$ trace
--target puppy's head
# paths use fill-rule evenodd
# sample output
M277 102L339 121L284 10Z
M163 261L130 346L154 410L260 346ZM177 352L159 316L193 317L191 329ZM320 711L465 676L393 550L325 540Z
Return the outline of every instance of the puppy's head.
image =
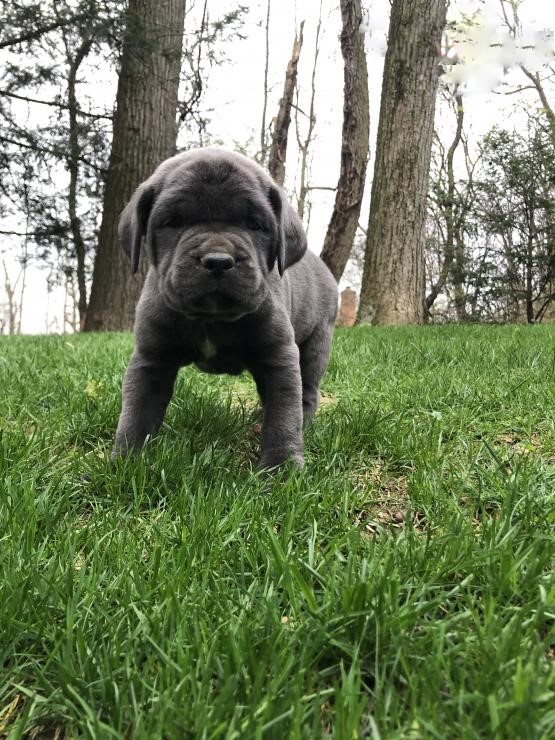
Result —
M276 268L280 275L306 251L306 239L300 220L280 190L262 168L241 155L215 149L191 150L165 161L148 180L139 187L121 215L119 227L120 241L131 260L133 272L137 269L142 240L145 239L150 261L159 275L159 288L164 299L171 308L190 317L208 320L233 320L257 310L267 294L269 274Z

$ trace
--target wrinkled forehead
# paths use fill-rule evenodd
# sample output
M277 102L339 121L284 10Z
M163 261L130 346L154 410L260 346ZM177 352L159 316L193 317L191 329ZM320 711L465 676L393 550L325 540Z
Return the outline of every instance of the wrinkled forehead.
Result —
M257 177L256 173L227 160L210 159L184 163L166 176L163 188L157 203L156 211L165 212L176 209L185 214L192 213L198 219L205 221L218 221L235 220L255 211L269 216L271 212L266 185Z

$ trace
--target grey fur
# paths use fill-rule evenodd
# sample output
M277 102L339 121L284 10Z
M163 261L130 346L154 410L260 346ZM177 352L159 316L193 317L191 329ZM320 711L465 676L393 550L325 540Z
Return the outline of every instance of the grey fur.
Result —
M299 466L304 465L302 425L313 418L319 403L319 386L328 362L337 306L337 284L322 260L306 249L306 237L300 220L282 192L261 167L241 155L215 148L188 151L166 160L137 190L120 218L119 237L136 271L143 238L152 263L137 307L135 325L135 349L123 382L123 404L116 435L114 456L142 446L147 436L155 433L163 420L178 369L192 362L206 372L238 374L246 368L253 376L264 407L260 468L274 468L290 458Z

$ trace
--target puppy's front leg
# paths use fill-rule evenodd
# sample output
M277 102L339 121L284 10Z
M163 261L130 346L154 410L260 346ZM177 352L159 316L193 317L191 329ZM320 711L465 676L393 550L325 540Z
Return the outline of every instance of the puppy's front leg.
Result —
M172 395L174 383L179 366L175 363L148 359L135 352L127 369L123 384L123 403L116 434L113 456L125 455L128 451L140 448L144 443L147 435L155 433L161 424L168 404Z
M302 426L302 385L299 362L299 352L296 344L291 344L279 352L278 357L273 358L273 362L258 366L253 373L258 382L262 383L264 390L264 410L262 430L262 444L261 457L257 467L261 469L275 468L290 459L301 469L304 465Z

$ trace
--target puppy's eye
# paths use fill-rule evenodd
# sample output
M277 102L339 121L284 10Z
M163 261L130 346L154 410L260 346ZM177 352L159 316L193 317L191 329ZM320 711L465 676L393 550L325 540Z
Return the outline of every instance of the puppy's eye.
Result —
M160 224L160 228L167 228L180 229L184 228L186 224L185 225L184 219L178 216L169 217Z
M263 225L257 220L253 217L247 217L244 221L246 228L253 231L261 231L265 230Z

